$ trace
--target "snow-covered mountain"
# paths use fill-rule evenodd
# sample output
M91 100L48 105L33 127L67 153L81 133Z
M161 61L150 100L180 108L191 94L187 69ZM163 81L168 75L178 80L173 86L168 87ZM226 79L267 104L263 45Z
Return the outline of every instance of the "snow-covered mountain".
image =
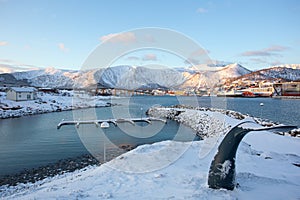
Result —
M300 64L283 64L279 65L275 65L268 68L275 68L280 67L285 68L300 69Z
M276 78L290 80L300 80L300 65L287 65L277 66L253 72L236 63L223 66L215 65L201 65L185 68L165 68L161 69L132 66L119 66L82 71L61 70L53 68L49 68L20 72L15 72L10 74L18 81L26 82L33 86L40 87L71 88L81 88L94 86L98 84L115 88L131 89L146 88L156 88L160 87L171 88L192 88L213 87L222 84L224 80L241 78L244 77L255 80L260 79ZM0 74L0 78L4 84L7 77L5 80L4 74Z
M269 68L264 69L253 72L240 77L238 78L246 78L252 80L259 80L276 79L280 79L288 81L299 81L300 79L300 64L294 64L292 65L287 65L273 66Z
M261 70L260 73L263 74L268 77L275 78L280 78L285 79L289 81L293 81L300 80L300 68L294 68L278 67L274 67L269 69L263 70Z
M61 70L53 68L48 68L23 72L15 72L10 74L17 80L27 81L30 85L38 87L77 88L83 88L99 84L115 88L131 89L144 88L155 88L159 87L174 88L196 88L219 83L222 79L240 76L250 72L250 71L237 64L231 64L224 67L208 65L200 65L193 68L185 68L180 70L173 68L156 69L151 68L131 66L117 66L105 69L103 68L84 71L73 71Z
M38 87L57 87L57 88L61 87L65 88L65 87L69 88L74 86L74 77L79 74L78 73L74 71L61 70L57 69L50 67L52 68L48 68L36 70L32 70L24 72L16 72L11 74L18 80L27 80L30 84L30 85Z
M191 68L185 72L184 71L184 75L187 79L182 86L184 88L188 87L189 88L213 87L223 82L223 80L230 78L234 78L247 74L251 73L251 71L236 63L221 67L216 67L198 66Z
M108 85L112 87L118 88L135 89L140 88L144 86L154 85L158 85L169 88L178 87L186 80L183 74L175 70L169 68L165 69L152 69L144 67L120 66L108 68L104 70L98 71L96 79L100 83L104 85Z

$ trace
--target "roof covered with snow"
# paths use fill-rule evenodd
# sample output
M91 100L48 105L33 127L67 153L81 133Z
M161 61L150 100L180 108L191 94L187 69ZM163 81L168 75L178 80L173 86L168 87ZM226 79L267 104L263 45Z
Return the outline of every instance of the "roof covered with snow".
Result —
M16 92L33 92L37 91L37 89L33 87L11 87L10 89L15 91Z

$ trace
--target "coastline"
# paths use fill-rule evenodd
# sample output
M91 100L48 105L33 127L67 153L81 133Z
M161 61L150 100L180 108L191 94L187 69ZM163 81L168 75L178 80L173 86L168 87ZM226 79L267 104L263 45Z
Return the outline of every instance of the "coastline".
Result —
M98 167L101 163L99 161L92 156L88 154L87 154L73 158L63 159L53 163L35 168L30 169L26 169L22 171L15 174L5 175L4 176L0 178L0 186L15 186L19 184L34 183L49 177L54 177L54 176L84 168L84 167L97 165Z
M62 159L54 163L50 163L46 165L41 166L29 169L25 169L22 171L0 177L0 186L16 186L20 184L34 183L39 181L59 175L72 172L83 169L87 167L99 166L105 163L110 161L126 152L133 149L133 147L124 145L120 145L120 148L107 149L105 161L104 162L103 155L99 155L96 159L93 155L89 154L84 154L80 156L70 158ZM0 191L1 193L1 188Z
M243 114L239 112L230 110L225 110L216 108L196 107L184 105L177 105L169 107L153 107L148 110L146 114L156 117L161 117L169 119L174 120L187 126L193 129L199 137L205 138L206 137L211 137L213 133L208 130L213 128L204 124L200 121L205 121L212 126L214 126L219 123L222 123L222 119L218 121L218 116L212 116L212 113L220 113L236 120L243 120L247 119L252 120L258 124L262 126L269 127L280 125L280 123L272 121L268 119L264 119L252 116L247 114ZM295 129L288 132L278 132L278 134L283 135L289 135L295 137L300 137L300 127L297 129ZM231 125L223 123L223 128L217 130L219 134L225 132L230 129ZM204 112L209 112L211 115L197 113L197 111ZM187 115L188 112L192 112L192 114Z
M278 99L292 99L299 100L300 98L300 96L274 96L271 98Z
M96 96L78 97L74 97L74 93L71 91L62 91L58 94L52 94L41 92L38 93L38 97L36 100L24 101L14 101L6 99L6 94L0 91L0 119L17 118L24 116L34 115L55 112L67 111L74 110L92 108L103 107L107 107L114 106L110 103L105 101L112 97Z

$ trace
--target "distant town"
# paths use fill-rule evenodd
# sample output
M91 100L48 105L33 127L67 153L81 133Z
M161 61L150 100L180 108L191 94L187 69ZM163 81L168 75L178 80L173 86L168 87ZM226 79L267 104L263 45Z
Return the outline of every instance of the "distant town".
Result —
M181 90L179 89L158 88L152 89L144 89L140 88L135 90L112 88L102 86L98 84L97 86L83 89L74 89L75 93L75 94L79 95L102 96L133 96L142 95L163 96L167 95L172 96L207 96L230 97L272 97L279 98L281 97L300 98L300 82L281 82L259 81L254 81L244 79L246 80L239 80L230 82L232 83L227 83L220 87L211 89L212 88L188 89ZM0 88L1 92L5 92L7 100L20 101L35 100L37 97L37 92L50 93L60 93L59 91L66 91L74 90L70 88L50 88L19 86L4 86Z
M175 89L160 88L154 89L144 89L130 90L110 88L98 88L90 91L91 93L95 93L97 95L107 95L122 96L143 95L147 95L162 96L166 95L173 96L194 96L192 95L201 96L207 96L230 97L291 97L300 98L300 82L280 82L260 81L242 80L238 80L224 85L220 87L211 89L212 88L188 89L183 90Z

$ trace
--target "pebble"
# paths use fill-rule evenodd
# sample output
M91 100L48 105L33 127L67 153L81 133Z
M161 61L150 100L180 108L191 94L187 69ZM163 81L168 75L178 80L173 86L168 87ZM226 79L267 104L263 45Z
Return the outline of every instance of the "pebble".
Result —
M97 159L88 153L84 155L73 158L63 159L55 163L40 167L31 169L26 169L16 174L6 175L0 178L0 186L4 185L11 186L15 186L21 183L29 183L29 182L33 183L40 180L60 174L67 172L72 172L76 170L84 168L88 166L97 165L101 165L101 162L103 162L103 155L95 156L100 159ZM127 148L122 149L120 148L116 148L108 150L106 156L106 161L109 161L127 151L132 149L132 146L126 145Z

